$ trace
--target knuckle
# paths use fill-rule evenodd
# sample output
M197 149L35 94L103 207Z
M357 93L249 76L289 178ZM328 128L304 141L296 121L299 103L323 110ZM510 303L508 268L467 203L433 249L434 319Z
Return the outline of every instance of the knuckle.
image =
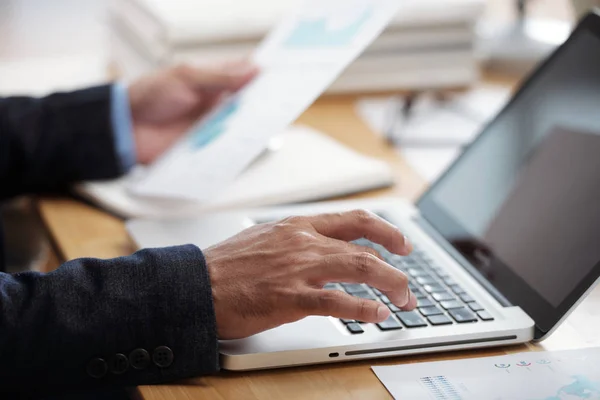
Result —
M288 217L281 220L273 223L272 227L273 227L274 231L281 233L293 234L295 232L299 230L299 228L304 226L303 217L292 216L294 217Z
M307 232L303 231L295 231L290 235L290 240L293 245L297 247L307 247L314 244L315 240L315 236Z
M365 299L360 299L359 297L357 304L357 308L356 313L364 319L368 319L367 318L363 318L368 316L370 311L369 302Z
M342 212L333 212L327 215L334 220L337 219L342 219L348 215L348 213Z
M304 225L305 217L299 216L291 216L282 220L281 222L286 224L289 225L296 226L300 226Z
M279 221L275 222L274 222L272 226L274 231L281 233L283 233L293 231L296 229L293 220L290 218L286 218Z
M382 258L381 254L376 250L371 248L365 247L365 251L366 251L374 256L378 258Z
M368 252L360 252L355 257L354 264L359 276L364 277L368 276L371 272L373 263L375 260L375 256Z
M374 214L368 211L363 209L358 209L360 210L353 210L352 214L354 218L360 225L364 226L368 226L375 222L376 218Z

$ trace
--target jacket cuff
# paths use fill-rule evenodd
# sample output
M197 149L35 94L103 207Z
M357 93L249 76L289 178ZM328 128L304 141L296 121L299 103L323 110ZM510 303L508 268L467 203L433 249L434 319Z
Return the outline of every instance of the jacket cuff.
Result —
M46 114L54 131L52 135L63 143L61 147L66 152L56 152L60 155L68 157L70 171L64 175L71 175L72 180L94 180L115 178L122 174L122 167L116 149L111 120L111 85L104 85L69 93L57 93L43 99L43 103L46 107Z
M131 364L129 373L121 383L118 376L112 375L117 384L153 384L194 377L213 373L219 371L219 357L216 321L209 275L205 259L201 250L193 244L168 248L142 250L132 256L141 258L139 265L151 265L150 269L156 272L153 276L145 276L140 278L154 280L155 293L146 294L145 303L153 308L151 323L146 326L151 330L136 333L137 338L129 351L130 364L136 349L146 350L152 359L146 368L137 371ZM160 349L169 348L172 359L168 366L162 366L156 358ZM156 301L151 300L156 295ZM107 376L109 385L111 379ZM110 358L110 353L105 356Z
M219 346L210 277L205 259L201 250L194 245L178 246L176 253L166 249L154 252L154 261L158 267L157 280L169 290L163 292L162 307L162 318L158 318L156 328L164 337L164 343L154 343L157 347L164 345L172 349L174 360L169 368L155 370L156 376L151 378L151 382L179 379L209 374L219 370ZM170 268L164 267L171 264Z
M130 104L127 86L124 83L118 82L112 86L111 95L111 119L116 151L119 158L122 171L124 173L128 172L136 163L136 152L133 129L133 124Z

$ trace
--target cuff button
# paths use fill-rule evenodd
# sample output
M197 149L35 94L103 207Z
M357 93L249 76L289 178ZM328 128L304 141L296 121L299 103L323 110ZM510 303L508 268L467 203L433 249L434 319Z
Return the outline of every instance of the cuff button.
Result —
M161 368L167 368L172 365L174 358L173 351L169 347L165 346L161 346L156 348L153 352L152 359L155 365Z
M135 369L139 370L147 368L150 362L150 356L148 352L144 349L135 349L130 353L129 358L129 364Z
M118 375L122 374L128 370L129 366L129 362L128 358L124 354L118 353L113 356L109 361L109 370L114 374Z
M93 358L88 364L86 370L87 374L92 378L99 379L105 376L107 372L108 368L107 363L101 358Z

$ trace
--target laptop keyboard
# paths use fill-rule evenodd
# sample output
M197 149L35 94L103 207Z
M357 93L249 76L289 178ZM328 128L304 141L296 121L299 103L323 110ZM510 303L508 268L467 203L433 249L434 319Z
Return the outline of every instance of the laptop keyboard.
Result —
M380 291L365 284L345 283L332 283L325 285L326 289L343 291L354 296L382 302L390 308L392 315L386 321L376 324L381 331L389 331L450 325L455 324L475 323L483 321L493 321L493 317L441 268L434 263L417 245L410 256L399 256L392 254L382 247L362 238L354 243L376 249L388 263L406 274L410 280L409 287L418 299L417 309L413 311L402 311L396 306ZM342 319L341 321L351 334L360 334L364 332L364 322Z

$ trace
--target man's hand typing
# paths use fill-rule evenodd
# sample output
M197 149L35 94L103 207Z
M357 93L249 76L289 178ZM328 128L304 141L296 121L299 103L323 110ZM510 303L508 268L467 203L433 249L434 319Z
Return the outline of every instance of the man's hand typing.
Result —
M243 338L312 315L330 316L376 323L389 317L390 311L383 303L351 296L340 291L323 289L324 285L331 282L366 283L384 292L394 304L405 310L413 310L416 305L416 299L409 289L406 275L385 262L375 250L349 242L361 238L366 238L399 255L408 255L413 248L407 239L397 228L373 214L365 211L355 211L345 213L289 218L278 222L256 225L223 242L204 251L210 274L219 339Z

